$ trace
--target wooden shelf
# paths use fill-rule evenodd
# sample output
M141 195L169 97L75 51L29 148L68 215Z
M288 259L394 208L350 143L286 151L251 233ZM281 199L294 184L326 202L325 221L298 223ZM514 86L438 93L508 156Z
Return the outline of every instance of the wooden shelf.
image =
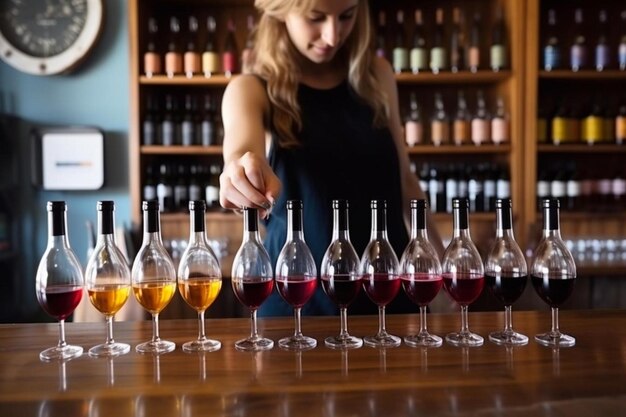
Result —
M216 75L209 77L207 77L200 75L189 78L183 75L179 75L172 77L168 77L164 75L151 76L153 77L139 76L139 84L144 85L179 85L206 86L225 87L231 79L235 77L236 75L229 77L222 75Z
M429 145L419 145L411 147L407 147L407 150L410 155L446 154L507 154L511 152L511 147L509 144L501 145L496 145L490 144L477 146L473 145L443 145L439 146Z
M489 212L469 212L470 222L475 222L473 221L482 222L495 222L495 213ZM430 215L434 221L439 222L452 222L452 218L453 214L451 213L432 213Z
M538 72L539 79L568 80L592 80L615 81L626 81L626 71L612 70L599 71L591 70L585 70L576 72L569 70L542 71L544 70Z
M541 144L537 146L537 151L540 153L586 153L584 154L593 153L626 153L626 145L621 145L606 143L600 143L592 145L589 145L585 143L578 143L576 144L561 144L557 145L549 144Z
M591 218L595 221L600 221L607 220L605 221L616 220L626 218L626 213L619 211L572 211L563 211L563 209L560 213L560 219L563 221L570 221L574 222L585 221L589 221ZM541 218L541 214L537 213L538 218Z
M178 145L172 146L152 145L150 146L141 146L140 150L141 154L148 155L218 155L222 156L222 146L201 146L197 145L191 146L186 146Z
M430 72L426 72L417 74L407 73L396 74L396 79L399 84L454 84L477 83L495 83L509 79L512 75L511 71L498 71L498 72L483 70L475 73L468 71L464 71L453 73L448 71L435 74Z

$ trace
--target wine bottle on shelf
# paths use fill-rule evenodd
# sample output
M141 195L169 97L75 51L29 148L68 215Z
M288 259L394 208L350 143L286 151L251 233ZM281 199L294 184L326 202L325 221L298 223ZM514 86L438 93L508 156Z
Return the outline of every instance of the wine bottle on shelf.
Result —
M616 115L614 128L615 130L615 143L621 145L626 143L626 96L622 98L620 103L618 107L618 114Z
M498 144L507 143L510 141L509 130L509 120L505 110L504 101L503 97L499 96L497 99L496 111L491 121L491 138L494 144Z
M469 143L470 139L470 119L464 92L460 89L457 94L457 110L454 118L452 132L452 142L456 145L463 145Z
M164 146L172 146L178 143L178 138L179 128L177 111L178 107L176 99L173 95L167 94L165 98L165 111L161 125L161 144Z
M146 166L145 178L142 191L142 196L143 200L147 201L152 200L157 200L157 188L156 182L154 176L154 166L150 164Z
M254 15L247 15L247 33L245 45L242 51L241 56L241 62L242 72L247 73L252 72L251 65L251 54L254 46L255 24Z
M443 98L440 92L436 92L435 95L435 107L434 114L431 121L431 140L434 145L437 146L444 144L448 144L450 140L450 131L448 118L445 109Z
M595 200L594 193L595 186L595 182L593 178L588 174L581 174L580 185L580 210L585 210L589 209L592 205L592 201Z
M189 94L185 94L185 104L184 108L185 110L183 119L181 123L181 144L184 146L191 146L196 144L197 126L197 105L196 96Z
M609 29L607 13L603 8L599 13L599 31L598 40L595 49L595 67L597 71L602 71L609 67L610 63L610 55L609 40L610 38L608 33Z
M453 7L453 23L450 35L450 70L455 73L464 69L464 39L463 32L461 27L462 23L462 11L457 7Z
M202 189L200 185L199 178L200 171L197 165L193 164L189 168L188 190L187 193L189 201L195 201L204 200Z
M236 30L234 20L230 18L227 24L227 32L224 45L222 52L222 68L226 76L229 77L238 71L238 51L235 33Z
M147 77L150 77L161 74L162 70L162 58L157 49L158 35L158 24L155 18L152 17L148 19L148 40L146 46L146 51L144 55L144 72Z
M188 23L188 37L185 51L183 57L183 62L184 72L187 78L192 78L193 76L201 71L201 57L199 51L197 50L198 30L198 19L194 16L189 16Z
M426 40L425 31L423 25L423 17L421 9L415 9L415 24L413 36L413 42L410 54L410 63L411 71L415 74L427 70L428 66L428 52L426 48Z
M453 165L450 165L447 171L447 176L445 182L445 213L452 213L453 209L452 204L453 199L459 197L459 192L458 190L459 182L457 174L457 171Z
M158 127L159 123L158 116L158 105L154 95L147 95L146 100L145 112L142 127L142 145L149 146L154 145L158 143Z
M429 163L423 163L420 168L419 175L419 181L420 187L426 197L428 203L430 201L429 188L430 172Z
M551 131L551 140L554 145L558 145L563 142L571 142L580 139L579 124L578 120L573 118L566 105L566 100L561 100L561 102L557 108L556 112L552 119L550 131Z
M623 71L626 70L626 10L622 10L620 17L620 28L622 29L622 33L620 37L620 42L618 48L618 61L619 69Z
M548 12L548 24L545 44L543 48L543 52L544 70L549 71L560 68L562 64L561 59L561 48L556 25L557 25L556 17L556 13L554 9L550 9Z
M205 192L207 208L210 210L218 210L220 206L219 199L220 188L219 179L222 170L220 165L216 163L210 165L210 171L209 181L206 187L206 191Z
M445 185L442 172L440 168L435 165L431 165L430 168L428 188L429 198L431 209L434 212L445 212Z
M471 139L474 144L478 146L490 140L490 122L483 91L479 90L477 93L477 104L476 111L471 121Z
M568 166L567 171L565 189L565 202L564 206L568 211L572 211L580 209L580 182L575 163L571 162Z
M496 192L496 186L497 176L496 171L494 166L490 165L485 165L484 172L484 179L483 183L484 193L484 211L488 212L492 212L495 210Z
M183 72L183 59L180 44L180 26L178 18L172 16L170 19L170 32L167 51L165 58L165 69L166 75L170 78Z
M546 169L542 169L539 173L537 180L536 188L537 204L537 209L540 210L541 206L543 200L550 197L550 188L551 188L548 171Z
M203 146L210 146L215 145L216 140L215 136L216 134L215 130L215 126L213 102L212 98L210 94L206 94L204 97L202 121L200 123L200 144Z
M477 10L474 14L469 36L469 45L466 58L468 67L471 72L476 73L480 68L480 50L481 28L481 14Z
M405 123L405 141L408 146L414 146L423 143L423 125L419 106L415 92L410 92L410 111Z
M469 210L472 212L484 212L485 208L484 201L485 203L484 181L481 169L474 169L470 172L470 176L468 182L468 190Z
M575 26L574 37L570 52L570 66L572 71L578 71L587 67L588 53L588 48L584 32L583 21L583 12L581 8L577 8L575 11Z
M504 18L504 11L502 6L498 6L496 14L496 17L492 32L492 37L490 51L490 66L493 71L500 71L508 66L508 56L507 43L506 26Z
M556 175L552 179L550 183L550 198L557 199L561 203L565 202L566 191L567 173L561 166L556 169Z
M511 181L509 171L507 167L501 167L498 171L498 177L496 181L496 197L499 199L506 199L511 197Z
M437 8L436 13L436 24L434 32L433 41L430 53L430 67L432 72L436 74L447 68L447 55L445 45L444 13L442 8Z
M396 73L405 72L409 70L409 53L406 44L406 38L404 24L404 13L402 10L398 10L396 16L396 27L392 60L393 60L393 68Z
M378 57L385 58L387 49L386 44L387 31L386 30L386 16L385 11L381 10L378 14L378 24L376 32L376 37L375 41L376 47L376 54Z
M596 191L599 195L599 205L600 210L604 211L608 211L610 208L610 203L612 199L612 175L607 169L599 174L599 177L596 181Z
M613 210L619 212L623 211L625 207L626 195L626 179L624 174L622 170L617 169L614 174L612 179L611 188L612 200L610 204Z
M457 189L457 194L458 198L468 198L468 173L470 172L470 168L467 166L460 166L458 170Z
M582 127L581 131L582 135L582 140L588 144L592 145L605 139L604 128L604 110L600 101L601 101L597 96L592 106L591 112L582 120Z
M172 212L174 209L174 202L171 168L169 164L165 163L161 163L159 167L160 176L156 187L157 197L160 209L163 212Z
M182 211L186 209L190 200L189 199L187 179L188 175L186 165L182 164L178 164L177 167L176 179L175 184L173 188L174 202L174 209L177 211Z
M220 59L216 45L216 19L210 15L207 18L207 37L204 51L202 55L202 70L206 78L212 75L220 72Z
M536 133L537 143L542 144L547 143L549 135L548 126L548 112L546 109L546 105L539 99L538 105L536 127Z

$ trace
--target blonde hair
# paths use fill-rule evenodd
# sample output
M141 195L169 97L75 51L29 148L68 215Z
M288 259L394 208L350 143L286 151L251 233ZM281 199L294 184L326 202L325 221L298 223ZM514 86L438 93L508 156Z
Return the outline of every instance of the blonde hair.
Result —
M283 147L293 147L299 144L296 134L302 127L302 120L297 99L297 90L300 72L297 63L299 52L292 43L284 22L284 17L290 12L305 13L313 9L316 0L255 0L255 7L262 13L257 28L253 52L252 71L267 81L268 96L271 104L271 122L278 135L278 144ZM371 25L367 0L358 0L355 25L336 59L343 60L347 69L348 81L353 90L374 110L374 126L385 126L388 121L389 108L386 95L379 86L372 67L373 55L371 44Z

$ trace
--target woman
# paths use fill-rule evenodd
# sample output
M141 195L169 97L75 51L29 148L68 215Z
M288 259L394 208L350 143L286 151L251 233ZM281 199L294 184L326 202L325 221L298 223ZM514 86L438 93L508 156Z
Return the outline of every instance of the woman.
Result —
M221 189L220 200L223 207L237 209L244 206L259 207L262 216L267 216L265 245L274 263L285 241L286 231L286 200L301 199L304 203L304 227L305 237L318 266L330 241L332 229L331 199L348 199L350 203L350 234L357 253L362 253L369 240L370 226L370 199L387 199L388 231L390 240L397 254L401 254L408 241L409 199L424 198L417 179L410 171L408 158L403 141L394 74L387 62L374 56L370 45L371 31L368 2L364 0L256 0L255 5L262 14L258 25L251 67L253 75L243 75L231 80L224 94L222 110L225 135L223 150L225 165L220 180ZM336 310L318 285L318 291L302 311L306 314L331 314ZM288 315L293 311L275 292L259 310L262 315ZM376 308L362 293L350 309L351 313L376 312ZM389 307L389 311L406 310L409 304L402 293ZM442 253L440 241L435 231L434 236Z

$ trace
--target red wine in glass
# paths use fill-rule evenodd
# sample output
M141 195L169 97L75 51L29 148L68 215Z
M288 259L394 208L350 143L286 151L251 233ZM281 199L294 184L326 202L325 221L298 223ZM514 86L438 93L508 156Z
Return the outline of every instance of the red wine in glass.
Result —
M439 292L443 284L443 279L442 275L418 273L419 274L406 274L402 276L402 284L405 292L410 300L419 306L427 306L436 296Z
M458 273L454 274L450 273L445 273L443 276L444 284L447 292L454 301L461 305L468 305L475 301L481 294L484 286L484 276L479 274L470 274Z
M485 284L496 299L506 306L510 306L520 298L526 287L528 275L518 276L510 276L485 274Z
M378 306L386 306L396 297L401 285L401 281L399 275L380 273L376 273L369 275L362 278L365 291L369 298Z
M274 286L274 280L269 280L263 281L258 279L254 279L249 282L241 281L233 282L233 288L235 295L239 301L242 304L250 309L258 309L271 293Z
M558 308L569 298L573 291L575 282L576 281L574 277L559 278L542 277L533 275L531 278L532 284L540 298L551 307Z
M283 280L277 281L277 288L279 293L285 301L295 308L300 308L305 305L315 292L317 285L316 277L304 276L300 277L296 276L292 276L287 280Z
M340 308L349 306L356 298L362 286L361 279L347 274L336 274L332 277L326 276L322 276L321 279L322 286L325 292L333 302L339 306Z
M59 320L64 320L71 315L80 302L83 292L83 288L76 286L49 286L43 291L37 293L38 300L43 309L51 316Z

